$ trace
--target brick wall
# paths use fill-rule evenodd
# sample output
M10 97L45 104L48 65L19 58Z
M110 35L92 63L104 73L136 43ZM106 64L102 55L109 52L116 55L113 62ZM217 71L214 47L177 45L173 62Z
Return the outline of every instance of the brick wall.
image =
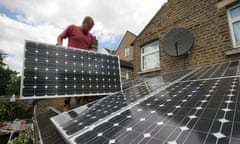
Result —
M135 56L134 58L135 62L134 63L135 75L141 71L141 55L140 50L141 46L145 44L154 40L159 40L160 52L160 64L161 70L167 72L197 67L227 61L231 59L224 56L224 51L233 47L231 39L227 16L227 10L225 7L220 9L216 7L217 0L169 0L157 13L139 35L136 39L134 43ZM194 43L190 54L186 56L181 56L175 57L167 55L163 50L163 41L165 34L174 28L181 28L179 27L188 29L193 35L194 39Z

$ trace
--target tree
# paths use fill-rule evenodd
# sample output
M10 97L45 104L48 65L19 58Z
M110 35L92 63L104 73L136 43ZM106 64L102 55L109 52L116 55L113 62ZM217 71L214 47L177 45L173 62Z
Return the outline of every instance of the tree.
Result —
M3 54L0 50L0 96L3 95L9 94L7 93L9 92L13 92L12 94L14 93L19 94L20 80L21 79L17 77L18 72L17 74L17 72L10 69L7 67L6 69L6 65L3 61L3 60L6 56L6 54ZM13 88L17 88L15 89L13 91ZM19 82L19 86L18 84Z
M21 77L20 76L16 76L10 80L10 82L7 87L7 94L10 95L15 94L16 95L20 95L20 91Z
M0 95L5 95L6 93L6 89L8 85L10 80L11 80L10 71L9 69L5 69L2 67L0 67Z
M4 57L7 55L5 54L0 51L0 67L2 67L6 65L3 61Z
M24 118L31 118L32 116L32 108L31 106L26 104L21 101L12 102L6 101L0 101L0 118L1 120L12 121L16 119L17 118L21 119Z

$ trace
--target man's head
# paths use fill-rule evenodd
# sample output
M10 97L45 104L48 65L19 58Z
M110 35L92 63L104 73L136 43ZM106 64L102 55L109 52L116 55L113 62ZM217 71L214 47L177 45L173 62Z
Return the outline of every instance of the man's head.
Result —
M86 34L91 30L94 25L94 21L90 16L86 16L83 21L82 24L81 28L82 28L83 33Z

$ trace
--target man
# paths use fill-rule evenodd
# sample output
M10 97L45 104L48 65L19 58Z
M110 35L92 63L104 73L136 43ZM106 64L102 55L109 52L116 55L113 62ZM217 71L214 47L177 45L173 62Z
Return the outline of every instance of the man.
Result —
M94 36L90 33L89 32L92 28L94 25L94 20L90 16L86 16L83 21L81 25L82 26L71 25L66 28L57 38L57 44L55 45L62 45L63 39L68 38L68 47L79 48L79 49L90 50L90 49L95 38L95 36ZM64 101L64 107L63 111L67 111L71 109L70 103L71 97L67 97Z

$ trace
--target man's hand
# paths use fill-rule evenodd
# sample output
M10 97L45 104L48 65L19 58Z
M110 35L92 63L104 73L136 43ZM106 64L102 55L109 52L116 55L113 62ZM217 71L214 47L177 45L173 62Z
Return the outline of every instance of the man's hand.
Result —
M98 49L98 39L97 41L96 36L94 40L93 38L92 46L91 44L90 50L95 51L99 50Z
M62 44L63 39L60 34L57 38L57 41L56 46L61 46Z

